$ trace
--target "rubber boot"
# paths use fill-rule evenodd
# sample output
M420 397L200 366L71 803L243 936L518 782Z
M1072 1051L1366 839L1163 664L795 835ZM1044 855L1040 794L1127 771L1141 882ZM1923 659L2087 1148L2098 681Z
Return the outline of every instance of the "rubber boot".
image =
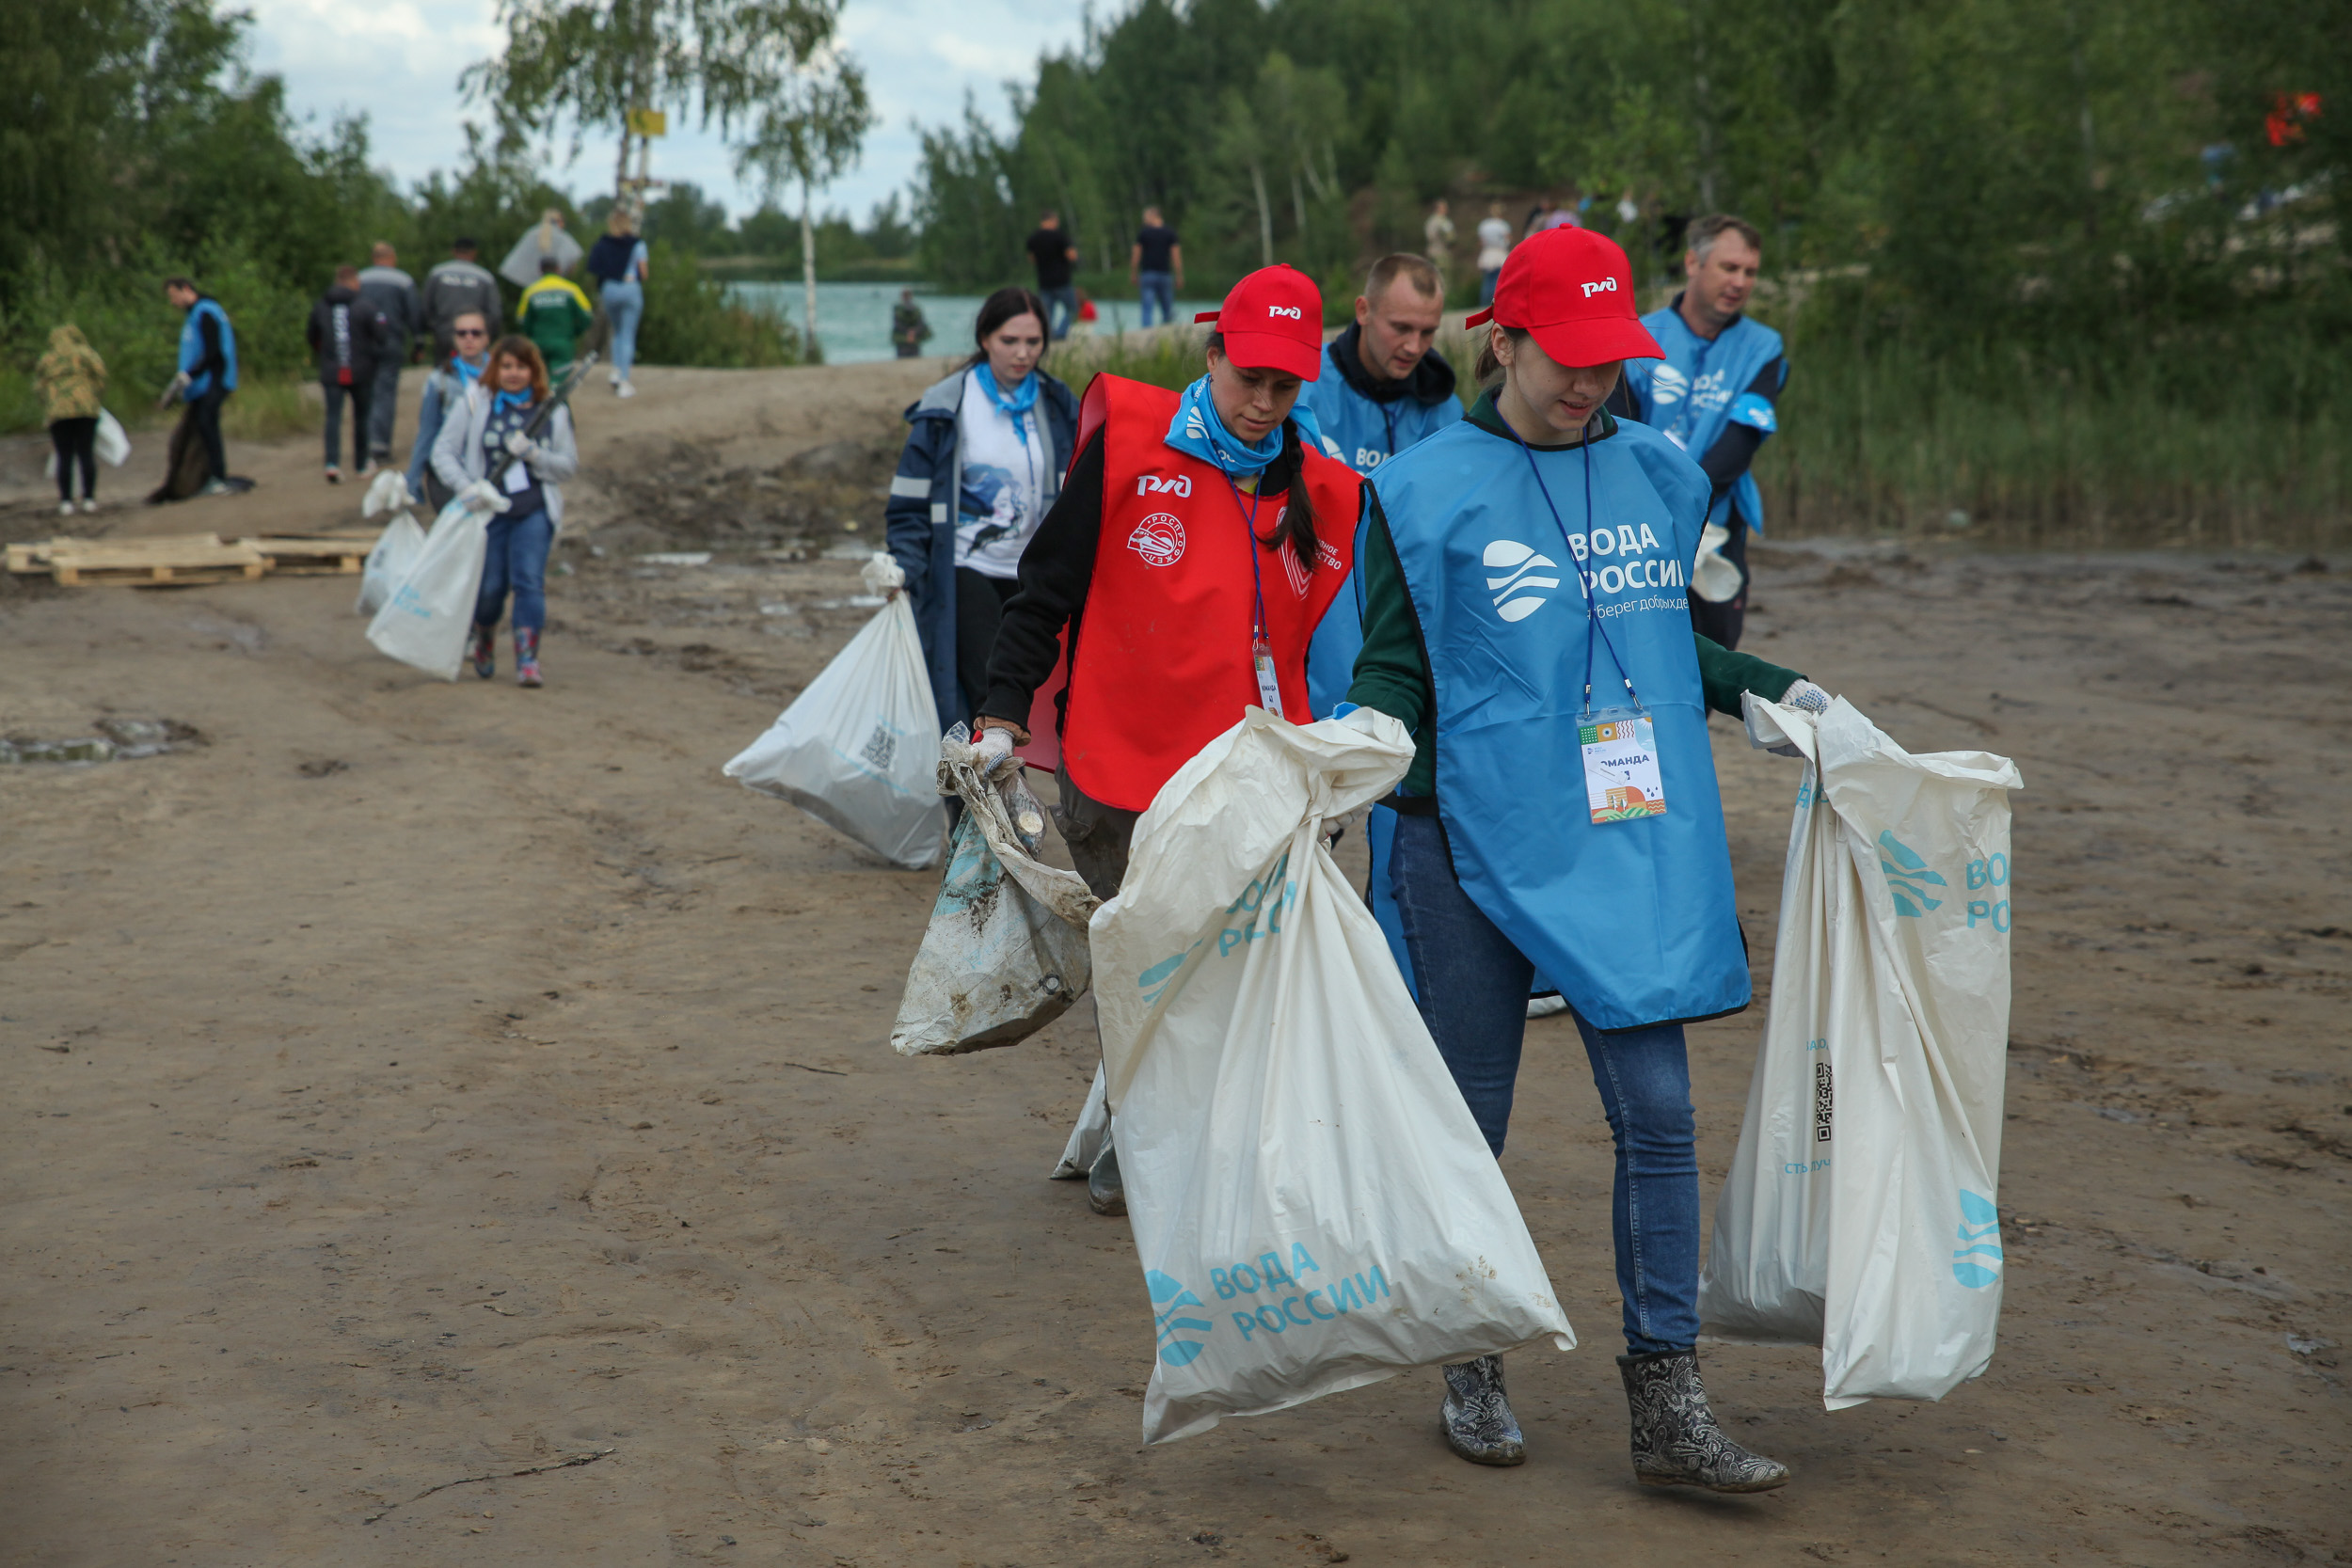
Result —
M1088 1194L1089 1206L1096 1213L1115 1217L1123 1215L1127 1212L1122 1183L1111 1133L1106 1132L1103 1148L1088 1175Z
M1638 1481L1646 1486L1691 1485L1725 1493L1759 1492L1778 1488L1790 1479L1787 1466L1743 1449L1717 1426L1702 1384L1694 1351L1618 1356L1631 1415L1631 1453Z
M517 668L517 684L524 688L536 689L543 685L538 657L540 632L538 628L516 627L514 633Z
M477 677L485 680L493 678L495 672L495 625L476 624L473 627L470 657Z
M1501 1356L1489 1354L1470 1361L1442 1366L1448 1392L1441 1407L1441 1432L1450 1449L1471 1463L1499 1466L1518 1465L1525 1461L1522 1433L1507 1402Z

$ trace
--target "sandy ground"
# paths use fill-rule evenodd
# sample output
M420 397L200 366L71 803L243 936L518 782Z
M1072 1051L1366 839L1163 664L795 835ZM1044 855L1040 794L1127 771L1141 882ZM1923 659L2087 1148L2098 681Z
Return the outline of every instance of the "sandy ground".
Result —
M873 535L878 480L845 458L813 477L785 461L804 447L882 448L933 363L751 374L646 372L634 404L590 398L581 533L561 547L545 690L429 681L372 653L338 578L161 592L0 588L0 734L77 736L104 715L180 720L204 743L144 761L0 771L0 1564L1009 1564L1683 1562L2256 1563L2352 1561L2342 1342L2352 1279L2347 655L2352 577L2254 559L2008 557L1829 545L1763 550L1752 647L1844 691L1913 750L1987 747L2019 759L2005 1323L1990 1374L1940 1403L1821 1412L1818 1363L1800 1351L1710 1350L1709 1385L1738 1436L1795 1467L1788 1489L1753 1499L1645 1493L1631 1483L1615 1369L1606 1131L1570 1026L1534 1024L1506 1170L1586 1345L1512 1363L1531 1463L1481 1471L1442 1450L1430 1370L1144 1451L1137 1426L1152 1341L1128 1231L1045 1177L1092 1071L1083 1007L1022 1047L950 1061L900 1061L883 1041L937 874L896 872L717 771L856 628L851 565L823 552ZM103 515L118 534L351 521L357 487L326 490L310 438L237 452L254 497ZM1768 962L1794 772L1716 726L1732 841L1760 982ZM643 490L656 467L689 483L699 461L742 544L700 568L654 567ZM1710 1195L1732 1151L1761 1009L1692 1032L1702 1157ZM0 531L44 535L15 463Z

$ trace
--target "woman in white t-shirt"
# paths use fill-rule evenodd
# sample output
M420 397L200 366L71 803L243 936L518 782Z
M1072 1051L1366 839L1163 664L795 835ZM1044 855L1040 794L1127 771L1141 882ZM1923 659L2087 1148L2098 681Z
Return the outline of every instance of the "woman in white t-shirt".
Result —
M1033 291L1011 286L988 296L975 325L976 352L957 372L930 387L906 415L912 428L892 483L885 524L889 550L905 572L943 730L968 718L986 687L987 665L1005 603L1016 593L1019 558L1057 495L1074 443L1077 402L1067 385L1036 367L1046 346L1045 307Z
M1489 203L1487 215L1478 225L1477 232L1480 247L1477 258L1477 265L1482 277L1481 308L1491 307L1500 274L1511 250L1513 229L1504 214L1504 204L1498 200Z

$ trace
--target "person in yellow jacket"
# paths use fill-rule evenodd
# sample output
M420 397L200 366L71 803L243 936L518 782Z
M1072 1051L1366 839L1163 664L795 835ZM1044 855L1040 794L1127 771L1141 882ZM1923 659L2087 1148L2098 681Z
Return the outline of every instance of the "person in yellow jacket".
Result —
M73 474L78 467L82 483L81 512L95 513L96 459L95 444L106 378L105 365L78 327L69 324L53 328L47 349L36 365L36 382L45 403L46 418L56 452L60 515L70 515L74 511L72 490Z
M521 296L518 320L523 333L540 351L550 375L560 381L568 370L580 336L594 322L593 307L582 291L561 274L559 261L549 256L541 260L541 276Z

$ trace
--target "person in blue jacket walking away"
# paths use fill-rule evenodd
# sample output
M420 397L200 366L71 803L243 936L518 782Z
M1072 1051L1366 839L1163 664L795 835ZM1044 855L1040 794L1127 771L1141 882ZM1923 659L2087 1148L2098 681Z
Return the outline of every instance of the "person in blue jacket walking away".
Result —
M987 670L1005 604L1017 593L1021 554L1058 492L1076 438L1077 401L1066 384L1037 367L1046 346L1046 307L1034 291L1008 286L986 298L975 325L976 352L956 372L929 388L904 416L912 427L891 483L885 516L888 550L905 574L943 733L970 719L988 686Z
M171 304L185 313L179 347L177 372L159 402L161 407L181 400L186 404L186 416L205 451L210 477L199 495L230 494L220 422L222 406L239 385L235 331L226 311L215 298L200 293L193 281L183 276L166 280L165 293Z
M1707 532L1690 587L1690 609L1696 630L1727 648L1736 648L1742 631L1751 577L1746 557L1748 532L1764 531L1763 500L1750 468L1760 446L1777 428L1776 402L1787 381L1788 365L1781 335L1741 313L1757 281L1761 233L1737 215L1712 214L1693 220L1687 232L1686 286L1667 306L1641 319L1664 354L1657 362L1629 362L1612 410L1658 429L1698 462L1711 486Z
M1707 707L1738 711L1740 691L1824 709L1829 696L1798 674L1694 640L1682 594L1708 506L1708 476L1665 436L1603 410L1625 360L1661 353L1635 315L1630 267L1619 246L1587 230L1562 227L1534 236L1512 252L1499 280L1478 371L1486 390L1468 418L1382 464L1368 484L1363 640L1343 721L1365 708L1395 716L1415 737L1415 758L1389 804L1397 813L1391 877L1424 1021L1490 1147L1501 1156L1518 1069L1531 979L1540 970L1571 1007L1617 1148L1612 1223L1628 1353L1621 1358L1638 1481L1746 1493L1783 1485L1787 1467L1742 1449L1715 1424L1696 1367L1700 1195L1683 1025L1746 1007L1751 989L1706 721ZM1450 1448L1476 1464L1521 1464L1524 1441L1506 1400L1499 1356L1446 1367L1441 1425Z

